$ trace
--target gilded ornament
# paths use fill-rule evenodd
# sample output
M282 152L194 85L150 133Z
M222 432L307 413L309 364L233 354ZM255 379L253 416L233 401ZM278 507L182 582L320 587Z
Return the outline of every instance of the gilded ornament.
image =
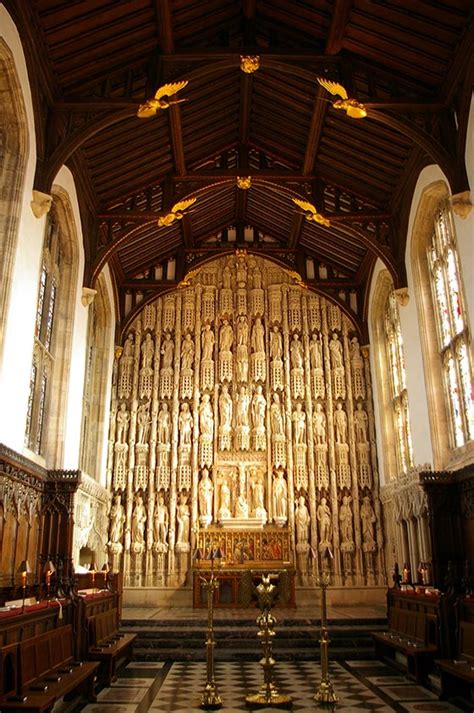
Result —
M173 205L170 212L163 215L159 217L157 223L159 227L168 227L177 220L181 220L184 216L183 210L184 211L195 203L197 199L194 197L179 202Z
M244 73L251 74L255 72L259 69L260 63L260 55L240 55L240 68Z
M143 104L140 105L137 111L137 116L140 118L149 118L155 115L160 110L167 109L172 105L187 101L186 99L171 99L176 93L186 87L189 82L186 80L181 81L164 85L157 90L154 97L148 100Z
M360 119L367 116L367 111L364 105L359 102L355 99L349 98L346 89L340 84L336 82L318 77L317 80L320 85L332 94L341 98L332 102L333 108L345 110L348 116L355 119Z
M297 198L292 198L293 202L301 208L306 213L304 213L306 220L315 222L326 227L330 227L330 221L317 211L314 205L307 201L302 200Z
M248 190L251 186L251 177L249 176L244 177L238 176L237 179L237 187L243 190Z

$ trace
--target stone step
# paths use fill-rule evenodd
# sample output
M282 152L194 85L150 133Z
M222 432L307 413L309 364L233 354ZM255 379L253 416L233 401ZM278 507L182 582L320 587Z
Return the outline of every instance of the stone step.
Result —
M205 644L207 628L205 620L187 621L146 621L128 620L122 623L122 630L138 634L133 652L137 660L148 661L156 660L203 661L206 655ZM274 650L277 660L319 660L319 642L320 622L316 620L286 620L276 627L276 635L274 641ZM216 660L231 661L243 659L256 660L261 659L261 647L255 622L251 620L239 621L236 627L234 621L222 620L214 623L215 653ZM341 619L329 627L330 647L331 657L339 659L352 658L374 658L374 648L371 632L386 629L386 621L378 620L354 624Z

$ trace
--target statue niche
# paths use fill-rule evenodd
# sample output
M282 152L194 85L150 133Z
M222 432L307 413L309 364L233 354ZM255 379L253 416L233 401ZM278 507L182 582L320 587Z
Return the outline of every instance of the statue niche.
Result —
M330 299L298 285L291 273L265 259L241 251L204 263L189 273L183 288L157 298L136 315L124 337L123 349L117 349L111 405L107 475L113 494L107 547L115 568L123 570L125 586L181 586L193 564L189 552L201 535L205 543L220 532L231 556L257 566L265 550L266 561L276 561L278 551L298 569L298 581L310 586L308 552L316 552L315 572L329 571L337 586L384 584L385 575L374 435L375 431L368 364L355 322Z

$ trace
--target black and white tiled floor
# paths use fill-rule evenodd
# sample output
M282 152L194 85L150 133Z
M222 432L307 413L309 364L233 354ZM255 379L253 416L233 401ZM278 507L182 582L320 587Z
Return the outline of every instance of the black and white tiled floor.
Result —
M99 694L97 702L84 707L81 713L145 713L149 711L156 713L197 713L206 679L206 663L140 663L132 662L121 672L121 676L113 686L102 690ZM440 701L435 694L411 681L380 661L357 661L330 662L330 678L338 699L335 710L341 713L364 711L407 713L454 712L462 710L449 703ZM257 693L263 681L261 668L257 662L217 662L215 668L215 678L223 703L221 710L225 713L236 713L249 710L246 706L245 697L248 693ZM298 713L308 713L319 709L313 698L321 679L320 665L315 662L281 662L275 666L275 682L282 693L290 694L293 700L292 710ZM268 707L260 710L267 713L276 709Z

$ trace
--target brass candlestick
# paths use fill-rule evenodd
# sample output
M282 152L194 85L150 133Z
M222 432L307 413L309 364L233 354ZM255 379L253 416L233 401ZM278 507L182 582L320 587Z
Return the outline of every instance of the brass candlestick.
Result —
M27 576L31 573L31 569L28 560L23 560L20 565L17 571L21 576L22 586L22 612L24 611L26 594L27 582Z
M203 587L207 593L208 612L206 644L206 682L202 696L200 707L206 709L219 709L222 705L222 699L218 691L217 685L215 681L214 664L214 650L215 644L213 626L214 592L218 589L219 585L218 578L214 571L214 559L221 559L222 555L220 548L212 548L205 559L210 559L211 563L211 572L209 577L200 575L200 579ZM199 549L195 555L195 559L203 559Z
M292 700L291 696L279 693L278 689L273 681L273 670L276 662L273 657L272 644L275 633L273 628L277 622L271 611L278 588L270 582L271 574L262 574L262 582L255 588L261 613L256 620L260 630L257 635L261 641L263 649L263 657L259 662L263 669L264 675L264 682L258 693L246 695L246 702L249 707L255 708L272 707L289 709L292 705Z
M322 704L333 704L338 700L329 677L329 673L328 666L329 662L328 651L330 641L328 633L327 624L326 597L326 591L329 584L329 573L323 573L317 582L321 590L321 620L320 643L321 671L321 682L314 696L314 700Z

